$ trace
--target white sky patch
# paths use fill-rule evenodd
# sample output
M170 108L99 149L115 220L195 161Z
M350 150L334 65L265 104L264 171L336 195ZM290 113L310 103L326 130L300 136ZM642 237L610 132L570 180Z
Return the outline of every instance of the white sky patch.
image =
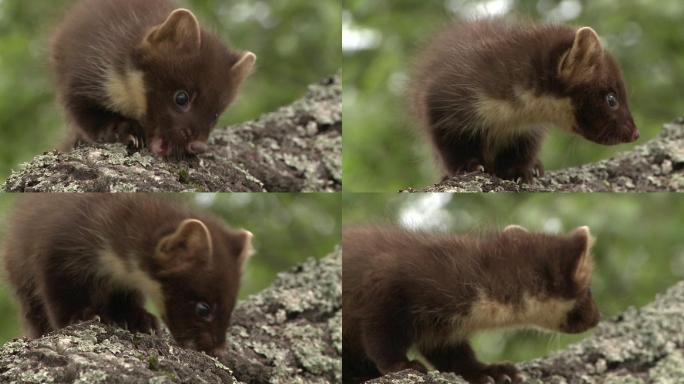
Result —
M546 220L543 225L543 231L547 233L555 233L555 234L559 233L563 230L563 226L561 221L558 217L553 217Z
M209 207L213 205L217 197L218 196L214 193L199 193L195 195L195 203L199 206L205 208Z
M582 5L579 0L563 0L555 7L549 10L546 14L546 18L550 20L563 22L577 19L581 14L583 9Z
M252 203L253 199L252 193L233 193L229 195L230 197L230 202L232 206L237 207L245 207L250 204Z
M514 4L514 0L490 0L475 2L464 0L448 0L445 5L452 13L460 15L466 18L475 18L487 16L500 16L505 14L512 10Z
M342 18L342 48L343 52L353 52L374 49L378 47L382 41L382 34L377 30L369 28L364 28L354 25L353 18L349 12L345 11Z
M452 218L446 208L452 199L454 195L446 193L429 193L410 200L403 206L399 213L399 219L400 225L408 229L445 230L452 226Z
M275 24L274 18L272 16L272 9L265 1L257 1L256 2L246 3L242 2L235 5L226 15L231 18L234 23L241 23L250 20L256 20L265 28L272 28Z

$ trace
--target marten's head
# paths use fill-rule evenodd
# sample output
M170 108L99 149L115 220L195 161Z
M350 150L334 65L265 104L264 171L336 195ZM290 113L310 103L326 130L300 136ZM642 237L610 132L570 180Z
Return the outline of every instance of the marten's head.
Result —
M193 13L185 9L177 9L171 13L163 23L150 29L134 52L133 63L135 69L124 77L128 83L126 89L135 89L134 95L125 95L129 98L126 102L136 114L145 132L147 145L155 155L161 156L191 154L199 154L206 151L209 134L222 114L234 100L241 85L253 70L257 57L251 52L239 53L233 52L216 37L202 29ZM132 83L138 83L138 87L132 87Z
M184 347L204 351L213 355L219 355L225 349L226 333L237 298L242 271L245 263L252 253L251 241L252 233L245 231L237 231L208 220L187 219L181 222L173 233L163 236L157 244L154 259L153 278L160 282L162 294L162 317L177 342Z
M639 138L639 132L635 124L629 109L626 91L621 71L614 58L604 49L598 36L594 30L588 27L584 27L577 30L571 46L561 56L557 71L557 77L563 89L562 93L570 97L575 111L575 126L571 129L587 139L600 144L609 145L633 142Z
M512 308L508 318L515 324L521 325L530 324L544 329L569 333L579 333L596 326L600 319L600 315L590 289L593 263L591 252L594 240L588 227L580 227L565 235L553 235L529 232L520 226L508 226L499 238L497 248L501 254L505 254L509 263L499 279L500 283L493 284L497 296L512 298Z

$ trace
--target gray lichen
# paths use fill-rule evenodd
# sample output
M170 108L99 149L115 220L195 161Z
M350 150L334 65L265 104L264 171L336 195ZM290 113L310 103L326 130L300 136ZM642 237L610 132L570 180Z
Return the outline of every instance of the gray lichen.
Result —
M198 352L180 348L166 331L159 335L133 334L123 329L104 325L94 320L71 326L35 340L17 339L0 346L0 382L17 383L158 383L333 383L341 381L341 251L337 250L322 260L311 259L288 273L282 273L270 288L241 302L236 309L228 336L229 343L227 356L219 360Z
M602 322L592 336L557 353L545 358L535 360L521 365L528 382L536 384L545 383L565 384L578 383L590 384L609 383L684 383L684 282L680 282L663 294L658 296L654 302L640 309L631 308L611 320ZM376 384L421 383L449 383L464 384L462 380L452 375L432 372L428 376L412 371L403 371L372 381Z
M510 181L481 173L474 173L452 177L440 183L421 190L409 189L402 192L468 192L472 193L489 192L656 192L661 191L680 192L684 191L684 117L666 125L660 135L646 144L635 147L632 151L620 154L613 158L586 165L550 172L529 184Z
M194 192L280 192L341 191L342 147L342 131L341 79L338 75L311 86L306 96L290 105L265 115L254 121L214 131L210 137L208 153L189 160L173 161L155 158L147 151L131 153L122 145L115 144L82 146L68 153L53 151L38 156L11 174L2 187L6 192Z

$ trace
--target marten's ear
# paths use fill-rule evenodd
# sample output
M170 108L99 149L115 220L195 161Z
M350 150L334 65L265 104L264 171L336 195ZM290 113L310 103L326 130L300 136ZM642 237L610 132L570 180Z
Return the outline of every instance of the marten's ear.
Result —
M562 79L572 83L578 83L589 82L595 77L595 73L598 69L604 55L604 50L599 37L595 31L589 27L584 27L577 30L572 47L563 55L559 65L559 77Z
M253 234L249 231L243 230L238 233L238 240L240 244L240 250L238 256L238 264L241 271L244 271L247 261L254 255L254 250L252 244Z
M591 251L595 241L590 232L589 226L582 226L572 231L570 234L571 241L576 245L577 254L574 260L572 272L572 278L579 287L588 287L591 283L591 279L593 267L593 259Z
M168 17L164 23L153 28L146 36L145 41L148 48L159 51L171 51L181 54L197 54L201 47L201 30L198 20L192 12L186 9L175 9Z
M238 61L230 70L231 75L234 80L234 84L239 87L249 75L253 72L257 58L255 54L251 52L245 52Z
M212 253L212 242L210 233L205 224L198 220L194 219L187 219L180 223L175 232L161 239L157 246L155 258L161 266L163 271L167 273L177 272L193 266L202 265L208 262Z
M508 225L508 226L504 228L503 232L506 233L529 233L529 231L525 228L519 225L512 224L514 225Z

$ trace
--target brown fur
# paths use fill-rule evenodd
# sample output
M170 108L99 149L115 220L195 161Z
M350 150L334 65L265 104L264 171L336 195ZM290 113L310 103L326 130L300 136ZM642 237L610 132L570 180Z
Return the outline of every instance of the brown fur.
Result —
M81 0L67 14L53 41L53 65L57 80L59 98L66 110L75 138L79 140L107 142L118 141L139 146L144 142L158 156L202 153L206 148L206 142L219 117L234 100L242 83L252 70L256 57L251 53L238 53L224 45L216 36L201 28L195 16L188 10L179 9L169 0ZM188 91L191 101L188 108L182 108L175 103L176 91Z
M157 320L144 309L145 300L152 300L159 308L161 316L180 345L218 354L225 344L225 334L238 293L242 267L251 251L251 236L250 232L233 230L214 217L180 207L177 203L142 194L130 195L100 195L41 194L21 199L12 220L4 251L8 277L21 303L25 328L28 336L36 337L78 321L98 316L105 322L125 326L132 331L149 332L158 328ZM212 311L209 318L201 318L196 312L199 302L210 304Z
M561 25L511 24L499 19L484 19L450 26L436 35L421 55L412 76L410 101L448 175L482 169L503 178L528 180L536 173L543 173L543 168L537 157L542 140L548 126L556 126L579 134L592 141L606 145L636 141L638 133L630 113L622 74L614 58L603 49L596 33L590 28L577 29ZM614 92L620 106L614 110L609 107L605 97Z
M591 239L587 227L579 228L567 235L552 235L529 232L515 225L501 232L479 237L406 231L395 228L353 228L343 230L343 379L345 383L354 383L406 368L425 370L421 363L407 360L406 351L414 345L438 370L456 372L472 382L480 383L492 378L498 383L506 375L516 382L520 380L517 370L510 364L485 365L477 360L467 338L476 331L511 326L530 326L570 333L582 332L596 325L600 316L590 293Z

